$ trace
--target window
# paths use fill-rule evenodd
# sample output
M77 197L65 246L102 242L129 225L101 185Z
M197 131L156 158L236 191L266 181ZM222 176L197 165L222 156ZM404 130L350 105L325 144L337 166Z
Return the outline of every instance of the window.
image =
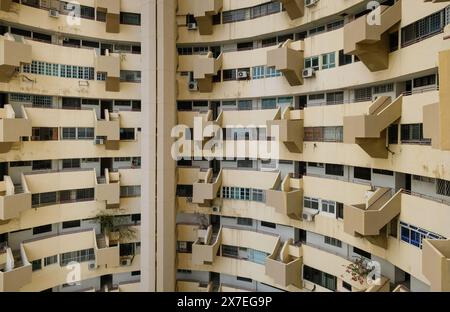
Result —
M341 90L341 92L337 92L327 93L326 96L326 105L332 105L343 104L344 100L344 94Z
M307 208L318 210L319 208L319 199L307 197L304 197L304 207Z
M261 202L265 202L264 193L264 191L259 189L252 189L251 192L252 197L252 201Z
M261 105L262 107L262 109L275 109L277 106L277 102L275 98L268 98L270 99L265 98L267 99L262 99Z
M62 168L65 169L76 168L80 168L80 159L64 159L62 162Z
M436 188L436 193L440 195L449 196L450 196L450 181L440 180L442 179L437 179Z
M120 80L123 82L131 82L140 83L141 81L141 71L122 70L120 72Z
M325 244L340 248L342 247L342 241L338 240L338 239L326 236L324 238L324 242Z
M228 70L223 70L223 81L229 81L236 80L236 69L226 69Z
M40 259L36 259L38 260L35 260L31 262L32 266L32 272L37 271L42 269L42 260Z
M33 235L35 235L47 233L52 231L52 226L50 223L49 225L45 225L33 228Z
M252 226L253 224L253 220L249 218L242 218L238 217L237 220L237 224L239 225L248 226Z
M413 44L429 37L436 34L440 33L443 29L445 25L445 9L430 15L407 26L402 28L402 36L401 34L402 42L402 47L409 46L407 45Z
M309 68L313 68L315 70L319 70L319 58L320 57L317 56L313 57L305 58L305 69Z
M181 197L192 197L193 193L193 185L177 185L176 194L176 196Z
M342 219L344 219L344 204L342 203L336 202L337 212L337 218Z
M52 168L52 161L50 160L35 160L37 161L32 161L32 170L51 170Z
M252 68L252 79L263 79L265 76L265 67L263 66L257 66Z
M271 228L276 229L276 225L277 224L268 222L262 221L261 221L261 226Z
M79 227L81 226L81 224L80 220L76 220L74 221L67 221L62 223L62 228L65 229Z
M323 130L323 141L326 142L343 142L343 127L341 126L337 127L324 127Z
M342 287L347 290L350 291L352 291L352 286L344 281L342 281Z
M249 283L252 283L253 281L252 279L239 276L236 276L236 280Z
M321 211L326 213L335 214L335 212L336 202L324 200L322 200L322 207Z
M120 140L134 140L135 138L135 129L133 128L121 128L120 131Z
M32 128L32 141L47 141L58 140L58 128L48 128L42 127L40 128Z
M140 185L136 185L134 186L121 186L120 189L120 196L123 197L137 197L141 196L141 187Z
M402 241L415 246L415 247L422 248L422 239L447 239L440 235L418 227L408 224L404 222L400 222L401 236Z
M78 139L81 140L93 140L94 138L94 128L77 128L78 135Z
M95 256L94 249L85 249L87 250L83 250L71 252L60 254L60 266L65 266L71 262L83 262L95 260Z
M303 267L303 278L315 284L333 291L336 291L337 287L337 279L336 277L305 265Z
M394 174L394 172L392 171L377 169L373 169L373 173L376 174L391 176L395 175Z
M371 170L370 168L354 167L354 178L357 179L367 180L370 181L371 179Z
M355 98L355 102L370 101L372 100L372 88L370 87L366 87L368 88L362 88L354 90Z
M436 75L433 74L433 75L426 76L418 78L415 78L413 81L413 87L416 88L426 87L431 85L435 85L436 83Z
M423 124L404 124L402 125L401 126L401 142L404 143L428 144L432 144L430 139L424 139L423 134Z
M51 256L44 258L44 266L49 266L53 264L56 264L58 261L58 255L53 255L55 256Z
M326 164L325 167L325 172L327 175L344 176L344 167L343 165L331 164Z
M389 126L388 131L388 144L398 144L398 124L393 124Z
M324 130L324 128L322 127L305 127L304 130L304 141L311 142L323 142Z
M339 53L339 66L342 66L347 65L352 63L352 55L350 55L344 54L344 50L340 50Z
M120 12L120 22L121 24L134 25L141 25L141 15L136 13L134 13Z
M336 66L335 59L335 52L333 52L331 53L323 54L322 57L322 69L328 69L333 68Z
M266 258L270 255L262 251L252 249L248 249L248 258L247 260L258 264L265 265L266 263Z
M224 245L222 245L222 254L224 257L228 257L237 258L238 256L238 247L234 246Z
M277 77L281 76L281 72L277 70L273 67L266 67L266 72L265 76L266 78Z
M353 247L353 252L358 255L368 259L371 259L371 254L367 252L356 247Z

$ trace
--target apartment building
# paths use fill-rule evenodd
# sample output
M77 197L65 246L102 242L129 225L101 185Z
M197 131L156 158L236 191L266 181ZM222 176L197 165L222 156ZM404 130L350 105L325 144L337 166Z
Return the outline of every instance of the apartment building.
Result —
M450 1L398 0L373 1L359 0L80 0L76 3L53 0L1 0L0 7L0 291L174 291L369 292L450 291L450 165L449 110L446 104L450 95ZM211 145L219 137L221 144Z
M177 135L193 143L176 149L183 158L176 161L176 291L227 291L360 292L449 291L450 219L448 112L450 41L450 2L414 0L372 2L356 0L299 0L263 1L211 0L207 1L179 0L176 6L176 26L174 30L177 50L176 85L177 124L183 124L188 135ZM214 148L206 153L195 153L196 147L205 146L213 136L223 136L222 159L214 158ZM275 144L278 151L275 157L263 157L264 143Z
M62 1L52 0L2 0L0 8L0 121L1 125L0 160L0 291L132 291L140 288L140 245L141 139L141 18L139 1L101 0Z

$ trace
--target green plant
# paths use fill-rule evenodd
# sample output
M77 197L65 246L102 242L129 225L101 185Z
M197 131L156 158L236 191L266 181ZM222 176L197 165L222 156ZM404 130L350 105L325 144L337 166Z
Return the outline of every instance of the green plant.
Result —
M367 259L366 259L362 257L357 257L353 262L348 265L343 265L346 269L346 273L350 274L353 281L358 282L362 285L366 282L366 279L368 275L372 270L372 269L368 264Z
M126 225L127 221L128 221L125 217L121 216L116 216L112 214L105 212L100 212L96 217L96 222L100 224L101 232L106 235L113 233L117 236L119 241L125 241L132 240L136 238L136 231L128 225Z

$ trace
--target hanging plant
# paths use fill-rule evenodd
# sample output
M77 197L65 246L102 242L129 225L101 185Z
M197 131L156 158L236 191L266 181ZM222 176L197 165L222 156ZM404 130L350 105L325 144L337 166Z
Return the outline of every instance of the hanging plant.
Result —
M366 259L362 257L357 257L353 262L348 265L344 265L346 273L351 275L351 279L356 282L358 282L362 285L365 283L368 275L372 270L372 269L373 268L369 267L367 259Z

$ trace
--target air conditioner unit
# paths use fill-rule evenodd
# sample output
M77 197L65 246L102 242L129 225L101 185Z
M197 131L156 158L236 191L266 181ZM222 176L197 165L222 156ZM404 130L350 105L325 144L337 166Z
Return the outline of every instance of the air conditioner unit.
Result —
M304 212L303 211L302 216L303 221L309 222L313 222L315 217L315 214L313 214L308 212Z
M97 269L97 265L96 265L95 261L92 261L88 263L88 269L92 271L92 270L96 270Z
M246 71L238 71L237 76L238 79L248 79L249 73Z
M305 5L306 7L310 7L315 5L317 4L319 0L305 0Z
M58 18L59 16L59 11L54 9L50 9L49 12L49 17Z
M94 142L95 145L104 145L104 139L95 139Z
M195 23L188 23L187 26L188 30L196 30L197 28L197 24Z
M189 82L188 87L189 91L197 91L198 89L198 85L197 81L193 80Z
M310 78L315 76L315 70L312 68L306 68L308 69L304 69L302 74L304 78Z
M221 207L219 206L213 206L212 208L213 212L218 213L222 212L221 211Z
M124 260L123 258L120 262L122 267L123 266L130 266L132 263L132 259L130 258L126 258Z

